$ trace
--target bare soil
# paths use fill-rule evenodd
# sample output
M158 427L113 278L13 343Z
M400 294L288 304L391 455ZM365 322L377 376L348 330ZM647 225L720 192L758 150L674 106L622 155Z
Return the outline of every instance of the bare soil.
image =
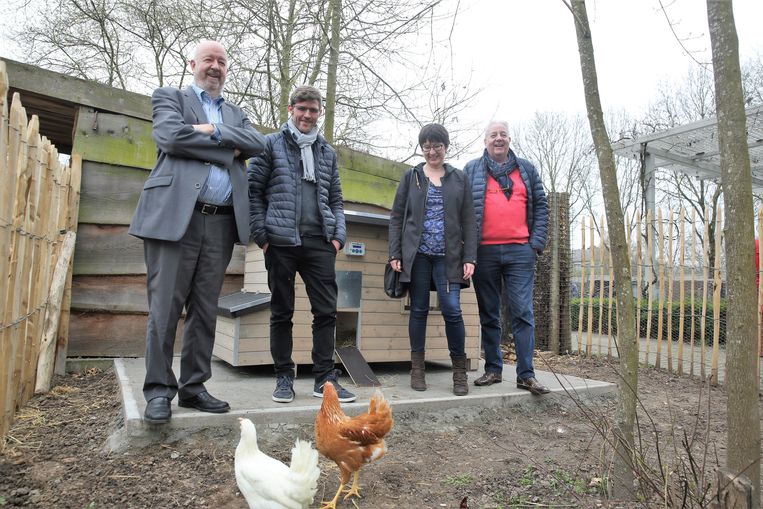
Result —
M663 507L656 489L645 488L638 502L615 502L605 495L612 455L608 442L617 404L613 398L578 404L572 394L566 402L484 411L477 417L459 422L458 416L421 425L400 418L388 438L388 455L361 472L362 498L341 502L340 508L459 508L462 498L468 497L468 508L551 507ZM77 508L244 508L248 507L237 489L233 471L233 455L238 436L217 437L199 436L121 453L104 452L104 442L120 423L120 403L113 372L91 371L55 379L55 388L48 394L33 398L18 414L0 458L0 507ZM699 474L686 476L691 491L695 482L706 489L716 465L724 461L726 442L726 394L724 388L713 388L697 380L645 368L640 374L639 448L653 473L644 477L659 478L658 452L665 471L673 470L673 479L681 480L688 456L694 459ZM588 359L572 356L538 358L536 368L588 378L616 382L615 366L605 359ZM322 457L319 489L313 507L319 507L321 498L331 498L338 485L338 468ZM310 429L298 429L280 439L259 445L269 454L287 462L295 435L309 438ZM685 436L690 446L680 445ZM707 479L698 478L705 471Z

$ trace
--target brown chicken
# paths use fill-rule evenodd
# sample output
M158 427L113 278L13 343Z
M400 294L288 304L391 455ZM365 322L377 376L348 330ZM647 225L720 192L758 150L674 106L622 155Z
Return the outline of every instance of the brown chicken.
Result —
M391 429L394 423L389 403L379 391L371 398L367 412L352 418L348 417L341 409L335 389L331 383L327 383L324 387L322 404L315 421L316 447L319 452L336 463L341 473L341 483L332 501L323 501L320 509L336 509L337 501L352 473L354 477L352 485L347 491L344 500L353 495L360 497L358 481L360 468L366 463L381 458L386 452L384 437Z

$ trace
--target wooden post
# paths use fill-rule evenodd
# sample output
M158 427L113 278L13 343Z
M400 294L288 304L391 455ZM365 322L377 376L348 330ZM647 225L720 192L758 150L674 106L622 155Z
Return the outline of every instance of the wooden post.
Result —
M705 341L708 292L709 278L709 220L705 217L704 228L703 251L703 279L702 312L700 319L700 339L701 343L700 354L700 378L704 381L706 377L706 339Z
M55 269L49 296L49 304L45 318L44 331L37 367L37 375L35 387L35 393L49 392L53 373L56 349L56 337L58 329L62 298L69 271L69 266L74 250L76 234L70 231L66 233Z
M21 267L19 292L15 293L21 300L21 316L26 316L22 327L18 328L21 344L21 350L17 352L17 360L20 364L15 368L19 373L16 390L17 394L17 405L25 403L26 385L31 382L33 383L36 360L32 362L33 339L36 333L36 324L33 319L39 303L32 300L36 296L33 287L40 262L41 250L38 228L39 204L41 190L42 170L39 163L40 140L39 131L39 118L35 115L30 120L27 130L27 151L26 170L30 178L26 208L23 212L23 229L28 234L26 255L18 262Z
M581 355L583 350L583 339L582 335L583 329L584 307L584 302L583 297L585 290L586 275L585 273L586 251L586 235L585 220L584 216L581 220L581 281L579 295L578 331L578 355Z
M635 231L636 235L636 264L637 268L636 289L636 321L637 347L638 349L640 346L640 328L641 306L642 298L641 294L642 290L643 266L642 249L641 218L639 215L636 220L636 227Z
M647 211L647 216L646 228L647 236L647 252L648 266L650 269L649 279L647 285L648 294L647 303L646 341L646 348L644 362L646 366L649 366L649 359L651 347L651 330L653 311L653 271L651 270L654 265L653 254L653 226L652 222L651 211Z
M680 254L679 261L679 301L679 325L677 350L677 372L679 376L683 374L684 329L685 323L685 281L685 209L681 207L679 215L679 250Z
M692 210L691 244L690 256L691 264L691 281L690 294L691 316L690 339L690 376L694 377L695 353L696 317L695 289L696 283L696 266L697 260L696 251L697 247L696 242L696 210Z
M64 375L68 348L69 330L69 322L71 298L73 266L73 256L69 264L68 274L61 309L57 339L57 352L54 373L60 375ZM79 211L82 165L82 157L78 154L72 154L69 171L70 175L67 191L67 201L65 205L66 215L66 230L77 233Z
M589 292L587 329L586 350L586 356L589 357L592 355L592 343L593 321L593 304L595 285L596 270L595 259L594 229L595 229L593 217L589 217L590 225L589 233L590 247L590 267Z
M25 341L25 360L22 369L22 385L20 389L20 400L23 404L33 396L36 373L39 342L41 338L48 287L48 278L51 259L50 245L57 237L50 237L49 226L51 200L53 191L53 174L48 165L48 154L46 150L46 140L39 135L39 119L34 115L29 127L36 126L30 142L29 163L33 165L36 182L36 190L30 215L30 230L35 237L33 241L33 255L30 260L29 311Z
M758 353L759 357L763 357L763 322L762 318L763 314L763 285L758 284L758 316L759 338ZM763 207L758 209L758 220L757 224L758 236L758 241L763 240ZM758 260L758 268L757 279L760 283L761 275L761 269L763 269L763 250L759 245ZM760 372L758 376L762 376Z
M722 212L720 209L717 216L716 225L715 252L714 275L713 308L713 343L711 365L711 377L710 381L711 385L717 385L719 381L718 378L718 363L719 347L720 325L720 312L721 290L722 281L721 276L721 266L720 262L721 254L722 230Z
M658 209L658 234L659 238L658 247L658 309L658 318L657 337L655 365L657 369L661 369L661 358L663 334L664 304L665 268L665 263L664 259L665 255L663 219L662 209Z
M674 268L673 259L673 211L669 211L668 232L667 268L668 275L667 280L668 289L667 292L667 325L666 342L667 368L669 373L673 373L673 361L672 348L673 336L672 331L673 289L674 279L673 272Z
M605 265L604 261L605 249L605 238L604 217L600 216L600 236L599 259L600 270L599 287L599 305L598 328L598 333L599 339L597 342L597 355L601 356L602 350L602 326L604 303L604 287Z
M28 188L31 178L28 174L27 159L27 128L26 113L21 105L19 93L14 93L11 106L11 121L9 125L9 146L13 148L9 158L10 169L13 174L11 182L15 182L12 215L13 224L9 263L9 277L5 301L4 318L6 336L2 341L9 341L6 377L6 398L4 412L4 420L9 424L12 420L17 402L23 358L23 335L25 310L22 313L22 289L25 276L28 283L28 272L23 272L23 261L26 256L28 236L19 234L24 226Z
M10 250L12 242L12 217L13 197L12 192L15 188L15 167L10 165L15 156L13 129L9 130L9 109L7 101L7 94L9 88L5 62L0 61L0 137L0 180L3 184L0 188L0 273L4 279L10 272ZM10 424L9 419L6 419L6 410L8 406L8 388L10 364L10 342L9 317L6 313L9 298L6 287L0 286L0 298L5 299L0 306L0 450L3 449L5 435ZM6 286L10 286L10 281L6 280Z

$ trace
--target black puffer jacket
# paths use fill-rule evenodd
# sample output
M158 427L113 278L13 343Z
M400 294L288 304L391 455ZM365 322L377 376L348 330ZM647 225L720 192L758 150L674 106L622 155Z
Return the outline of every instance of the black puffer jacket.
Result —
M250 201L250 219L251 239L261 247L267 242L277 246L301 246L299 231L301 208L301 159L300 150L285 123L281 131L266 136L266 146L263 152L249 161L248 174ZM343 199L335 151L320 134L312 147L315 161L316 187L323 232L327 242L335 239L344 247L346 236L346 227L343 209Z
M548 220L548 204L542 181L536 169L529 161L516 157L517 165L528 195L526 216L528 225L530 246L538 252L542 252L547 242ZM473 200L478 229L478 237L481 242L482 232L485 196L487 189L487 171L484 159L482 157L468 162L464 169L473 193Z
M446 277L450 283L468 287L470 282L463 279L463 264L468 262L476 265L477 246L477 230L471 192L464 173L445 163L445 174L441 179L445 217L445 251ZM410 271L420 244L429 182L423 171L424 162L408 170L401 179L396 194L390 216L389 235L389 258L402 260L401 282L410 282ZM406 207L407 211L404 228L403 223Z

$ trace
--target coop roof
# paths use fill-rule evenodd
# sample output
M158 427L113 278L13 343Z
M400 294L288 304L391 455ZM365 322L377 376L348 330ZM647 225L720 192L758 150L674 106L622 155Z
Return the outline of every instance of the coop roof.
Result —
M664 131L632 139L618 141L612 145L615 154L622 157L631 157L638 158L648 154L654 156L654 166L671 171L684 173L698 178L720 182L721 163L718 142L718 131L717 118L713 117ZM747 136L752 174L753 191L763 191L763 104L746 110L747 124Z

